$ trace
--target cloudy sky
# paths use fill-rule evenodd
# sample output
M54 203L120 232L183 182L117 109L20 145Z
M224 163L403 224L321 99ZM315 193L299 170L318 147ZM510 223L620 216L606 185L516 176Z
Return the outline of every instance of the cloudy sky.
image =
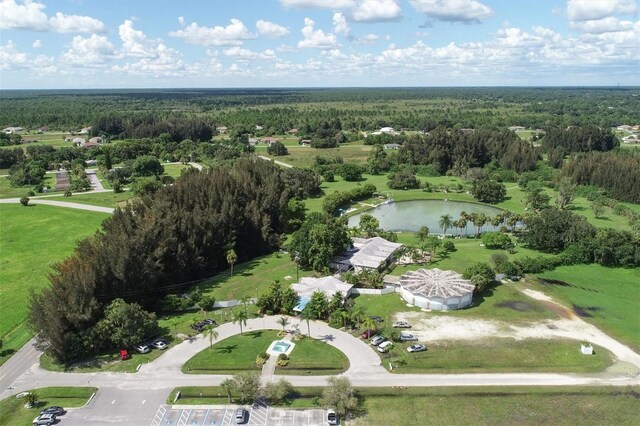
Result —
M617 85L640 85L640 20L637 0L55 0L0 0L0 89L29 88L226 87L347 86Z

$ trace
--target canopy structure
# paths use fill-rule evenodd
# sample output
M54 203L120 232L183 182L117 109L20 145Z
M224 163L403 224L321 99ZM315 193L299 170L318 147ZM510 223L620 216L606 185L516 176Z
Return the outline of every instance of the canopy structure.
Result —
M448 310L464 308L471 303L475 285L468 280L464 279L461 275L453 271L444 271L437 268L431 269L420 269L416 271L410 271L401 276L399 282L402 296L407 302L419 307L432 310Z

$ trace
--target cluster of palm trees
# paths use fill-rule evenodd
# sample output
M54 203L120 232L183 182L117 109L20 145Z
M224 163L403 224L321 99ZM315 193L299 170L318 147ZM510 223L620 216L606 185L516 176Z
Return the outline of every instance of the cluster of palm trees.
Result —
M447 214L440 216L439 225L444 236L449 229L455 228L459 231L459 236L467 236L467 227L468 223L474 224L475 234L478 237L483 226L489 223L493 226L494 230L497 230L499 226L507 226L513 229L518 222L522 220L521 215L513 214L509 211L503 210L494 217L490 217L483 213L469 213L462 211L459 218L454 220L451 215Z

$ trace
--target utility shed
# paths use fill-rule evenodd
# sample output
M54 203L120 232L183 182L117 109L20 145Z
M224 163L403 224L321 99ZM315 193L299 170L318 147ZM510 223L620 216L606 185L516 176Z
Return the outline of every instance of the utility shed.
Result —
M444 271L437 268L431 269L421 269L414 271L409 271L400 277L400 295L409 303L422 308L432 310L451 310L460 309L469 306L471 302L475 285L468 280L463 279L461 275L453 271Z

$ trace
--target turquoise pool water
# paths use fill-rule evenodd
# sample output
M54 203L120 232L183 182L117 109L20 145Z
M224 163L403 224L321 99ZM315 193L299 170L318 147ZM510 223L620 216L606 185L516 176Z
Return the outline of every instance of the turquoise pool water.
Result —
M289 349L291 345L290 344L286 342L278 341L279 342L275 343L272 350L275 352L280 353L285 353Z

